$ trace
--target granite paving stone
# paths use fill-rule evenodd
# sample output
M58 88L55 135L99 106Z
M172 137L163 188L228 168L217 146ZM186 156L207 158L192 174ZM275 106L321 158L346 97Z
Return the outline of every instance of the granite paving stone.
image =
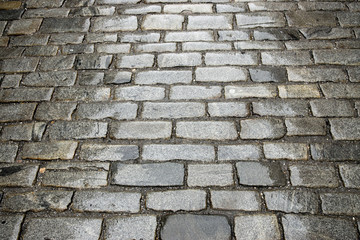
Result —
M0 217L1 224L0 225L0 236L2 239L6 239L13 240L18 239L18 238L20 231L22 220L23 222L24 215L19 214L9 215L5 215L1 214Z

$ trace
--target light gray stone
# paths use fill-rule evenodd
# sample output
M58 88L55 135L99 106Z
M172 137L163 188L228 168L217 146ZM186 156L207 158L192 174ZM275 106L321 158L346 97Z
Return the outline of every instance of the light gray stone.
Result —
M60 102L43 102L38 105L34 118L37 120L71 120L71 116L77 105L76 103Z
M141 54L141 55L121 56L118 61L116 67L119 68L148 68L153 66L155 57L151 54Z
M25 143L21 152L22 159L50 160L58 159L65 160L69 160L73 158L78 145L78 143L74 141L50 141L48 142L35 142Z
M267 13L244 13L236 14L236 18L237 26L240 28L246 28L265 27L284 27L285 25L285 19L282 13L274 12L275 13L269 12L265 12Z
M326 123L324 119L312 117L313 118L289 118L285 119L285 123L287 130L287 135L290 136L311 136L322 135L326 135Z
M255 102L253 102L253 112L262 116L284 116L288 117L303 116L308 116L308 105L306 101L302 100L285 100L276 99L272 100L267 100Z
M166 139L170 138L171 134L172 127L172 123L167 121L130 121L128 122L119 122L111 124L110 137L117 139Z
M233 175L232 164L200 164L196 165L192 164L188 166L188 173L187 184L192 187L197 186L203 186L201 187L210 186L228 186L234 184Z
M146 102L143 105L142 117L148 119L167 119L186 118L201 117L205 115L205 106L203 103L189 102L168 102L164 103Z
M98 144L86 143L81 146L81 149L79 154L81 159L88 161L124 161L136 159L139 157L139 151L137 146L133 145L120 145Z
M233 160L258 160L262 157L262 153L260 145L250 144L242 144L240 145L222 145L218 146L218 160L224 161Z
M115 94L114 98L115 100L128 101L146 101L161 100L165 98L165 88L161 87L145 86L127 86L125 87L119 87L115 89Z
M22 124L17 124L4 126L1 136L1 139L4 140L22 141L41 140L43 133L45 129L46 125L45 123L26 123Z
M360 188L360 166L353 164L341 164L340 166L339 164L339 169L340 175L344 183L345 187L350 188Z
M99 17L93 18L92 27L92 31L95 32L109 32L128 31L132 31L137 29L137 18L134 16L114 16L110 17Z
M39 165L33 164L5 164L0 166L0 186L7 187L31 187L33 184L36 178L37 170L38 172Z
M308 145L304 143L264 143L264 152L265 158L270 159L274 159L278 160L282 159L291 160L308 160Z
M222 53L217 53L213 52L215 53L206 53L205 56L205 64L210 66L219 65L241 65L239 66L248 65L256 65L258 60L257 61L257 56L256 54L252 52L244 53L240 53L236 52L236 53L231 52L227 53L228 52Z
M214 38L211 31L188 31L184 32L167 32L165 35L164 41L167 42L185 42L204 41L214 41Z
M80 119L89 119L93 120L110 118L111 119L121 120L132 119L136 117L138 108L137 104L128 102L125 103L111 102L109 103L80 103L77 108L75 115L75 118Z
M77 122L67 121L57 121L48 127L47 131L51 140L72 139L76 139L99 138L105 138L107 131L107 123L101 122L95 122L81 121Z
M172 67L191 66L196 66L201 65L202 61L200 53L163 53L158 55L158 63L159 67Z
M182 29L182 25L184 21L184 16L178 15L165 14L161 14L159 15L146 15L141 26L143 30L180 30Z
M4 89L0 90L0 101L5 102L14 102L33 101L48 101L52 98L53 88L17 88L15 89Z
M90 69L88 70L95 69L107 69L109 66L112 60L112 55L108 55L88 54L83 54L85 55L80 55L77 57L76 68L77 69L82 69L80 70L86 69Z
M225 86L225 98L227 99L240 98L273 98L277 96L277 90L276 86L268 84L250 84L252 85L245 84L247 85L231 86Z
M135 84L166 84L185 83L183 84L191 83L192 79L192 73L193 72L189 71L179 70L181 71L148 71L140 72L135 75Z
M212 103L208 103L208 113L209 113L211 117L244 117L248 116L249 112L249 107L247 103L239 102L210 102Z
M178 100L199 99L213 99L220 98L222 88L219 86L172 86L170 92L170 99Z
M0 222L3 224L0 224L0 237L1 239L12 240L17 240L19 235L20 230L22 221L23 221L24 216L19 214L15 214L17 215L0 215Z
M254 191L242 191L244 190L238 191L216 190L211 190L211 201L213 209L230 210L254 211L259 211L261 207L260 198L259 194Z
M76 76L76 72L70 71L56 71L54 72L41 72L31 73L25 76L25 77L22 82L22 85L28 86L45 87L66 86L70 86L74 85Z
M349 119L343 118L337 118L333 119L329 119L331 128L330 130L334 139L337 140L359 140L360 138L360 119L354 118L347 118Z
M247 73L245 69L236 67L209 67L205 68L201 67L198 67L195 72L196 76L196 81L205 82L227 82L242 81L246 81L247 79Z
M110 95L110 88L104 87L59 87L61 88L56 88L53 98L56 101L105 101L109 99Z
M176 136L182 138L197 139L222 140L232 140L237 139L238 135L234 122L222 121L202 121L190 122L181 121L176 123Z
M0 122L24 121L31 120L37 104L35 103L19 103L14 104L1 104L0 107L1 111L0 112Z
M282 138L286 133L286 129L284 124L282 120L273 118L263 119L257 118L259 119L250 119L242 120L240 121L241 129L240 134L240 138L245 139L275 139Z
M15 161L15 158L17 154L18 149L18 145L13 143L1 143L0 146L0 162L3 163L11 163Z
M232 16L230 15L202 15L200 16L189 16L188 19L187 29L190 30L212 29L232 29Z

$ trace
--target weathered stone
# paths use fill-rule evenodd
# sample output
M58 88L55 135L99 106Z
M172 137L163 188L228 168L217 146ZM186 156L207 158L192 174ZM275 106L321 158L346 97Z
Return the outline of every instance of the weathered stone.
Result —
M326 98L360 98L360 84L339 84L325 83L320 85L321 89L323 92Z
M100 53L114 54L125 53L129 53L130 49L130 44L121 44L113 43L111 44L98 44L96 47L97 52Z
M136 159L139 157L139 151L137 146L133 145L114 145L96 144L86 143L81 146L81 149L79 154L81 159L88 161L94 161L98 160L103 161L124 161Z
M329 120L331 128L330 130L334 139L337 140L360 140L360 119L354 118L334 118L336 119L331 119Z
M180 100L197 99L213 99L220 98L221 94L221 87L217 86L172 86L170 92L170 99Z
M326 41L320 41L314 40L316 41L289 41L285 42L285 45L288 50L303 50L322 49L332 49L333 47L333 43Z
M125 34L121 36L120 35L121 42L131 43L146 42L146 43L151 42L159 42L160 40L160 33L139 33L135 34L134 33L130 34Z
M21 7L22 3L21 1L9 1L5 2L1 2L0 5L0 9L9 10L15 9L19 9Z
M109 99L110 95L110 88L102 87L62 87L60 88L56 88L53 98L56 101L105 101Z
M345 7L344 3L338 2L299 2L298 5L300 10L310 11L317 10L339 10L346 10L346 5Z
M277 220L276 215L272 214L258 214L254 215L240 215L235 217L235 230L234 228L236 239L242 240L251 239L259 239L270 240L281 239L281 234L279 228L279 224Z
M100 218L97 219L93 218L86 218L64 217L59 217L55 218L34 218L30 219L26 227L26 229L23 235L24 239L30 240L43 239L68 239L75 238L79 240L94 240L100 238L102 219Z
M14 162L16 155L17 155L18 145L13 143L1 143L0 146L0 162L3 163L10 163Z
M41 72L31 73L25 76L25 77L22 82L23 85L28 86L46 87L65 86L70 86L74 85L76 76L76 72L70 71L56 71L54 72Z
M81 121L77 122L65 121L58 121L53 123L49 126L47 131L50 139L54 140L61 139L77 139L98 138L105 138L107 131L107 123L101 122L95 122Z
M68 160L74 158L75 151L78 145L77 142L71 141L57 141L53 142L39 142L25 143L22 150L21 155L22 159L27 159L48 160L59 159L64 160Z
M261 53L262 63L265 65L285 66L287 65L291 66L306 65L312 65L313 63L311 59L311 57L308 51L283 51L279 52L263 52Z
M212 41L215 39L210 31L188 31L186 32L168 32L166 33L164 41L167 42L185 42L204 41Z
M58 34L52 34L50 39L49 42L49 43L58 45L75 44L79 44L83 42L84 36L83 34L75 33L62 33Z
M203 190L194 190L188 189L190 190L179 190L159 192L151 192L147 194L146 200L146 204L147 208L160 211L177 211L181 210L190 211L195 211L205 209L206 205L206 192Z
M141 14L156 13L160 13L161 11L161 6L155 5L143 5L143 6L127 8L126 7L123 11L124 14ZM137 1L139 0L135 0ZM166 13L168 13L167 11Z
M288 214L282 217L282 221L284 229L284 234L286 239L319 239L319 237L322 239L357 239L357 231L352 221L347 220L343 219L337 219L328 217Z
M318 100L314 100L310 101L310 104L313 115L317 117L349 117L354 116L354 111L353 106L350 101L337 100L333 99L320 99Z
M33 184L36 178L37 170L38 172L39 165L33 164L5 164L0 166L0 186L7 187L31 187Z
M29 46L42 45L46 45L48 41L49 37L49 35L41 35L35 34L37 35L27 36L20 36L12 37L11 40L11 46Z
M249 85L229 86L225 86L225 99L242 98L273 98L277 96L277 89L274 85L266 84L253 84Z
M140 199L141 195L140 193L124 192L118 192L96 191L80 191L75 193L73 201L71 208L76 211L80 211L81 212L85 211L98 212L129 212L134 213L139 212L140 208Z
M19 87L21 79L22 79L22 75L15 74L17 75L5 75L2 80L1 85L2 88L14 88Z
M314 59L316 64L322 64L343 65L360 65L360 49L333 49L331 50L315 50L313 51Z
M250 11L292 11L297 10L297 5L296 3L288 2L283 2L285 3L279 2L252 2L248 4L249 6Z
M247 78L247 74L245 70L246 69L235 67L208 67L206 68L198 67L195 72L196 76L196 81L205 82L228 82L241 81L245 81Z
M5 21L20 19L22 14L23 14L24 10L23 8L19 9L5 10L0 10L0 21L6 20Z
M360 15L358 12L339 12L337 15L339 22L342 27L358 27L360 24L360 19L359 21Z
M160 14L162 15L146 15L141 26L143 30L181 30L182 28L182 24L184 21L184 16L178 15L164 14Z
M230 4L216 4L216 12L219 13L232 13L245 12L245 5L241 3L234 3Z
M245 31L235 31L228 30L224 31L218 31L219 41L235 41L244 40L248 40L250 39L249 32Z
M161 87L145 86L129 86L125 87L122 87L116 88L115 93L114 99L116 100L127 101L138 101L157 100L161 100L165 98L165 88Z
M15 89L4 89L0 90L0 101L5 102L14 102L33 101L49 101L51 97L53 92L53 88L17 88Z
M210 66L219 65L241 65L239 66L248 65L256 65L257 63L257 56L256 54L252 52L244 53L237 53L239 52L234 53L230 52L231 53L206 53L205 56L205 64Z
M183 84L190 83L192 80L192 75L191 71L143 71L145 72L140 72L136 74L135 79L135 84L166 84L185 83Z
M240 28L246 28L265 27L284 27L285 25L285 19L282 13L278 13L274 12L275 13L266 12L268 13L246 13L236 14L236 18L237 26Z
M25 3L27 3L27 7L32 8L46 8L59 7L63 4L64 0L58 0L50 1L50 2L46 0L30 0Z
M290 136L311 136L322 135L326 135L326 123L324 119L321 119L313 117L314 118L289 118L285 119L285 123L287 130L287 135Z
M107 69L109 66L112 60L112 55L103 55L91 54L87 54L85 55L80 55L77 57L76 68L79 69Z
M135 51L138 52L142 53L147 52L157 53L164 52L175 52L176 50L176 43L151 43L147 44L138 45L135 47Z
M355 142L348 143L350 142L335 142L333 143L321 143L311 144L311 154L314 160L340 161L343 160L359 160L360 158L360 144L359 144Z
M358 194L350 193L321 193L320 196L321 201L322 205L322 209L325 214L346 215L359 215L360 213L359 203L360 201L360 197Z
M0 59L4 59L6 60L10 58L18 58L13 60L15 61L17 60L21 61L23 59L19 59L20 57L23 53L25 49L26 48L20 47L10 47L8 48L4 47L6 48L1 48L0 57ZM14 66L16 63L17 62L14 62ZM25 61L24 59L23 61Z
M243 139L277 139L282 137L285 135L286 131L283 121L279 119L270 118L268 119L251 119L241 120L240 123L241 127L240 138Z
M234 122L220 121L207 121L187 122L181 121L176 123L176 136L181 138L198 139L222 140L232 140L237 139L238 135L235 126Z
M68 56L57 56L45 58L41 59L39 68L42 71L52 71L65 70L73 68L74 63L75 59L75 56L70 55Z
M261 205L260 204L260 197L258 193L254 191L233 191L215 190L211 190L211 201L213 209L234 210L252 211L256 211L260 210Z
M20 232L21 224L23 220L24 216L19 214L16 215L0 215L0 223L1 221L0 228L0 238L2 239L11 240L17 240Z
M302 100L281 100L275 99L277 100L270 100L255 102L253 102L253 112L262 116L286 116L290 117L301 116L307 116L308 114L308 106L306 102Z
M264 143L264 152L265 158L269 159L273 159L280 160L278 159L295 160L308 160L308 145L304 143Z
M167 121L130 121L128 122L116 122L111 125L110 136L116 139L166 139L170 138L171 134L172 127L172 123Z
M212 5L210 4L167 4L168 5L164 5L164 13L180 13L184 14L199 13L212 13Z
M39 28L41 23L42 23L42 19L20 19L22 20L18 20L12 21L8 28L7 33L9 35L19 35L32 34L36 32Z
M290 179L293 186L317 187L336 187L339 185L336 171L334 166L328 164L314 165L303 165L297 164L299 165L293 165L289 166L290 172Z
M346 74L342 69L336 68L318 68L320 67L312 68L301 68L289 67L287 69L289 81L300 82L323 82L327 81L332 82L336 82L345 81L347 77L346 78Z
M200 53L163 53L158 55L158 63L159 67L172 67L191 66L196 66L201 65L202 61Z
M89 18L45 18L43 21L42 26L41 24L40 32L45 33L59 33L78 32L87 32L90 26L90 22Z
M187 102L176 102L172 103L168 102L164 103L144 102L143 107L142 118L151 119L165 119L184 118L201 117L205 115L205 106L203 103Z
M22 54L25 56L54 56L56 55L58 51L58 47L56 46L34 46L26 48L24 53Z
M26 9L28 10L24 13L23 17L28 18L63 18L67 17L70 11L70 9L62 8L54 8L48 9L40 8L38 9Z
M274 41L274 40L278 41L299 40L301 39L301 35L297 30L293 29L285 29L280 28L276 29L264 29L254 30L254 36L255 40L259 41L268 40Z
M345 187L350 188L360 188L360 166L353 164L341 164L340 166L339 164L339 169L340 175L344 183Z
M157 223L156 216L148 215L141 215L143 216L119 217L106 219L105 238L109 240L124 239L154 239L156 230Z
M94 0L66 0L65 5L65 7L84 7L94 5L92 4L96 1Z
M268 209L274 211L280 211L290 213L301 213L308 212L314 214L318 212L318 205L317 201L318 199L317 195L313 192L305 190L306 191L300 190L278 190L274 191L266 191L264 192L266 203Z
M104 75L105 75L104 72L82 71L84 72L82 72L78 73L78 81L79 85L99 85L103 83Z
M134 103L125 103L112 102L108 103L80 103L77 108L75 115L75 118L80 119L91 119L93 120L110 118L111 119L121 120L130 119L134 119L137 114L137 110L138 106Z
M236 165L238 176L240 180L240 184L244 185L257 186L282 186L286 184L286 178L284 172L282 171L280 163L276 162L237 162Z
M61 50L63 54L76 54L89 53L93 53L94 51L94 45L88 44L78 44L76 45L67 45L63 46Z
M26 58L16 59L12 59L0 60L0 73L15 73L28 72L34 72L38 63L39 59L35 57L28 57Z
M351 68L347 69L347 71L349 76L349 80L352 82L360 82L360 68Z
M240 102L211 102L213 103L208 103L208 113L209 113L211 117L244 117L248 116L249 112L249 109L248 104Z
M89 6L91 7L86 7L75 9L71 11L70 16L90 16L88 17L95 16L102 16L113 15L115 11L115 7L111 6Z
M14 193L10 193L6 194L2 202L2 210L6 211L15 212L19 212L36 211L34 212L45 210L50 210L50 209L58 211L62 211L66 210L68 205L70 204L73 192L69 191L35 191L37 192Z
M172 215L168 217L161 231L161 239L167 240L171 239L186 240L197 239L220 240L230 239L231 234L231 230L229 224L227 220L224 216L210 215L200 215L182 214L177 215Z
M233 176L233 172L231 164L207 164L197 165L191 164L193 165L188 165L188 175L187 182L188 186L203 186L201 187L208 186L228 186L234 184Z
M112 172L111 183L113 184L127 186L176 186L183 185L184 181L184 165L176 163L163 163L141 164L125 164L117 163L112 166L113 171Z
M182 50L185 51L207 51L226 50L231 50L231 44L229 43L223 43L205 42L186 42L182 44Z
M270 67L260 67L262 68L257 68L249 69L250 74L252 82L284 82L287 80L286 71L284 68Z
M189 16L188 19L187 29L190 30L213 29L232 29L232 16L230 15L217 15L219 16L213 15L203 15L199 16Z
M58 102L43 102L38 105L34 118L38 120L71 120L71 116L76 107L76 103Z
M309 84L305 85L278 85L279 94L280 98L320 98L321 96L317 85L312 85Z
M352 38L352 33L350 29L337 28L327 27L317 27L315 28L310 28L300 29L300 31L307 39L312 40L316 39L319 40L319 39L324 40L339 39L348 38Z
M298 11L295 11L286 13L286 14L289 26L294 27L308 27L327 26L336 26L337 22L336 15L330 12L314 12Z
M245 144L241 144L243 145L222 145L218 146L218 160L224 161L231 160L259 160L261 156L261 149L259 145Z
M174 145L166 144L152 144L143 146L142 157L144 160L161 161L177 160L204 161L214 161L215 157L215 152L213 147L208 145L201 145L179 144Z
M16 141L29 141L33 140L37 141L41 140L44 130L45 132L46 123L42 123L38 122L36 123L27 123L10 125L4 126L1 136L1 139L7 141L11 140Z
M90 43L96 43L113 42L117 42L117 34L115 33L88 33L86 36L86 40Z
M150 54L141 54L141 55L121 56L117 62L116 68L145 68L152 67L154 63L154 59L155 59L154 55Z
M0 112L0 122L24 121L31 120L37 104L35 103L18 103L14 104L1 104L0 107L1 111Z
M235 42L234 45L235 49L238 50L269 50L284 49L284 47L283 43L279 42L274 42L254 41L248 42L250 41L243 41L239 42Z

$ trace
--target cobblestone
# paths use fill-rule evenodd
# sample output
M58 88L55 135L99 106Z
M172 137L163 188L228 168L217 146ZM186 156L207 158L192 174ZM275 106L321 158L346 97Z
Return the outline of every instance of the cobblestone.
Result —
M68 160L73 158L77 147L78 143L74 141L54 141L50 142L46 142L26 143L23 147L22 152L22 158L25 159L49 160L55 159Z
M212 190L211 193L211 202L214 209L236 210L251 211L255 211L260 210L260 201L259 194L254 191L232 191L216 190Z
M295 186L318 187L337 187L338 183L337 174L334 166L322 164L323 165L305 165L296 164L289 166L290 172L290 179L291 183Z
M27 165L19 164L5 164L0 166L0 186L4 187L5 186L31 187L32 186L35 180L36 176L39 166L34 164L25 164Z
M165 119L184 118L201 117L205 115L205 105L201 103L189 102L164 103L146 102L143 107L142 117L148 119Z
M3 143L1 144L0 145L0 162L5 163L10 163L14 162L15 158L17 154L18 146L17 144L7 143Z
M172 126L171 122L165 121L151 121L153 122L145 121L134 121L130 122L121 122L112 124L110 132L111 137L118 139L165 139L170 138Z
M91 161L124 161L136 159L139 157L139 151L137 146L133 145L116 145L96 144L86 143L81 146L80 154L80 158L84 160Z
M259 160L261 157L261 151L262 153L260 146L256 145L248 144L243 144L241 145L222 145L218 146L218 160L226 161L227 160Z
M164 99L165 95L165 89L161 87L139 86L130 86L128 87L120 87L116 89L115 94L115 100L129 101L133 101L160 100Z
M236 139L238 135L236 131L235 125L233 122L219 121L207 121L187 122L183 121L176 124L176 135L181 138L198 139L224 140L228 139L232 140Z
M275 139L283 137L285 135L286 131L283 121L279 119L270 118L268 119L253 119L241 120L240 123L241 127L240 138L245 139Z
M297 160L308 160L308 148L307 144L299 143L264 143L264 154L267 159L278 159Z
M188 178L187 182L189 186L227 186L234 184L232 168L231 164L207 164L205 165L188 165Z

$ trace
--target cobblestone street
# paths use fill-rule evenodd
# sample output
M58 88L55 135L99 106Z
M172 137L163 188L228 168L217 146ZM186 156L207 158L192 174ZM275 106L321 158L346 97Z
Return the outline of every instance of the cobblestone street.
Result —
M1 0L0 8L0 240L285 240L359 240L360 236L360 1L283 0Z

